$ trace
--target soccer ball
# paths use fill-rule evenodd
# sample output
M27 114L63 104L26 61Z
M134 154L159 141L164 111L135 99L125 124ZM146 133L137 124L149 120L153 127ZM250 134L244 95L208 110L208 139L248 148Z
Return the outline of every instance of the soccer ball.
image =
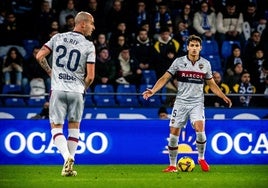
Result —
M192 158L188 156L183 156L185 157L181 157L178 161L177 166L178 171L185 172L191 172L193 171L195 167L195 163L193 159Z

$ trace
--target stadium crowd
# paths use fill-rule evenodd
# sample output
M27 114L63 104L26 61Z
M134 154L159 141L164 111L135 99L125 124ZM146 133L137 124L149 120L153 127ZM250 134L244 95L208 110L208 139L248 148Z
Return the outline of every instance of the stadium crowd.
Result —
M1 84L1 93L5 92L3 86L13 84L20 86L22 94L32 94L49 93L50 87L50 79L36 61L35 55L44 43L57 33L72 31L74 27L74 17L80 11L87 11L94 16L96 29L89 39L95 43L97 57L96 62L96 77L90 91L94 91L96 85L103 84L111 84L116 92L118 85L135 85L139 94L140 85L148 83L144 73L149 70L155 73L157 79L166 71L176 57L186 55L186 40L188 36L194 34L200 36L203 40L203 48L201 55L211 62L214 79L226 94L239 93L239 96L232 97L235 106L247 106L268 107L268 97L253 97L249 94L263 94L268 95L268 29L267 25L268 15L268 5L266 1L260 0L234 0L125 0L48 0L42 1L20 0L1 0L0 5L0 62L2 70L0 74ZM166 85L166 92L176 93L176 77ZM216 97L210 97L205 105L217 107L222 106ZM204 87L204 92L208 94L212 91ZM47 62L51 62L50 57Z

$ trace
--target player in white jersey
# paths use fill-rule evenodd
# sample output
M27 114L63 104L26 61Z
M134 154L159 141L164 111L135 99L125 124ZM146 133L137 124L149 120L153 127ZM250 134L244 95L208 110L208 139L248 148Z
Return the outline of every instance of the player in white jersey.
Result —
M64 163L61 175L64 176L76 176L77 172L73 170L74 159L79 140L80 124L84 108L83 94L93 82L95 75L95 61L96 57L94 44L85 38L85 36L90 36L95 28L94 23L94 19L92 15L86 12L79 12L75 18L75 27L73 31L54 35L49 41L45 43L37 55L36 58L42 67L51 77L51 92L49 104L49 116L51 127L51 132L54 143L64 159ZM66 139L63 133L63 127L66 116L68 121L68 138ZM45 57L52 53L52 67L51 69Z
M231 107L232 103L230 99L225 95L217 85L212 77L210 62L201 57L200 54L202 41L200 37L193 35L188 37L187 45L188 55L175 59L170 67L151 89L149 88L143 92L143 98L147 100L148 98L152 96L158 91L174 76L176 76L178 81L178 90L169 123L170 128L169 143L168 142L169 157L170 165L162 172L175 172L177 171L176 167L178 151L178 142L181 128L185 126L189 118L192 126L195 130L196 134L196 144L198 151L198 161L203 171L209 171L209 166L206 161L204 156L206 145L205 123L204 108L204 94L203 92L204 82L206 82L214 93L221 98Z

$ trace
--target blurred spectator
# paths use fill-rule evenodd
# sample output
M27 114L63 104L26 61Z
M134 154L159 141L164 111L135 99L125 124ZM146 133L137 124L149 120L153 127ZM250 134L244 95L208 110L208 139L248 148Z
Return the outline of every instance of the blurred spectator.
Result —
M268 58L268 23L266 23L266 26L261 35L260 45L263 47L265 53L265 57Z
M23 31L22 26L18 21L16 16L13 12L10 12L6 13L6 19L5 19L3 24L0 25L0 34L1 32L0 39L0 45L22 45Z
M132 39L127 27L126 23L123 19L122 21L118 21L118 25L116 26L116 30L114 30L111 34L110 38L109 43L111 46L115 46L116 45L118 36L124 35L125 39L125 42L128 46L131 43Z
M228 1L228 3L225 8L217 14L217 18L216 22L217 28L217 38L220 48L222 45L223 41L228 40L239 41L242 48L244 45L244 36L242 32L243 30L242 26L243 22L243 15L242 13L237 11L237 9L236 4L232 1Z
M250 38L247 40L245 45L244 50L243 56L245 57L245 60L246 68L247 66L252 60L253 57L254 59L256 48L260 47L261 35L258 31L254 30L251 34Z
M30 119L49 119L49 102L45 102L42 108L41 112L31 117Z
M94 18L94 24L96 29L94 31L92 35L92 38L95 40L99 33L106 33L107 31L105 21L105 17L106 13L104 13L104 11L101 6L101 1L93 0L87 0L87 3L82 7L80 8L84 11L86 11L90 13Z
M211 10L207 1L202 1L200 5L200 9L194 14L193 25L194 28L199 36L204 39L210 39L208 40L214 39L214 38L216 31L216 14Z
M184 4L183 8L180 14L176 15L174 19L175 25L176 27L178 23L182 23L184 24L183 27L188 30L189 34L193 34L193 22L194 12L192 12L191 5L190 3L185 3L187 4Z
M233 97L233 105L237 107L246 107L253 106L257 105L254 102L255 98L248 94L255 94L256 92L256 87L251 84L250 75L248 71L244 70L241 74L241 76L239 82L234 85L232 89L233 92L241 95ZM247 95L243 95L243 94L247 94Z
M240 80L241 74L242 73L244 69L242 63L239 63L235 64L232 71L233 73L233 75L224 75L224 82L228 85L230 89L233 88L234 85Z
M153 25L154 39L157 40L157 37L158 39L160 33L161 27L167 27L168 25L172 25L172 20L169 9L168 8L167 4L163 1L159 3L158 4L158 11L154 14L152 20L153 18Z
M181 13L175 17L174 35L174 39L178 41L181 45L179 52L179 55L186 55L187 51L187 38L192 34L194 34L193 23L193 15L191 11L191 5L189 4L185 4L183 9Z
M107 40L105 33L100 33L96 36L98 37L94 40L94 44L97 52L102 48L106 47L107 48L109 49L110 46L108 41Z
M205 106L216 107L225 107L226 105L222 99L220 97L216 96L206 96L205 99ZM227 84L223 82L221 74L218 72L213 72L213 78L218 86L226 96L227 95L230 93L230 89L228 85ZM208 85L205 85L205 86L204 90L206 94L211 94L213 93L210 89Z
M246 41L250 36L251 32L255 30L259 31L261 34L265 26L266 22L267 22L265 18L264 12L259 11L258 12L256 3L252 1L253 2L248 2L247 7L245 12L243 12L244 23L243 24L243 30L245 37Z
M151 26L149 21L143 21L141 24L140 30L141 29L145 29L147 31L148 35L149 38L153 40L153 32L151 28Z
M229 76L235 75L234 74L233 68L236 64L241 63L245 69L245 65L244 60L241 54L241 50L239 46L237 44L233 44L232 47L232 53L227 59L226 65L225 68L225 74L227 74Z
M50 26L53 21L58 19L55 12L54 11L51 7L49 3L49 2L44 0L41 4L41 10L36 12L35 19L35 27L37 37L39 40L42 45L45 41L46 41L50 31Z
M114 33L117 29L118 24L121 22L127 23L128 18L127 14L128 15L125 11L121 0L114 0L111 8L108 12L107 16L106 17L106 21L105 21L107 29L107 38L110 42L110 37L112 33Z
M163 67L162 68L158 69L163 72L162 73L163 75L165 71L163 70L166 69L166 70L170 67L173 62L177 57L177 55L176 51L173 50L175 49L167 49L167 54L166 54L167 56L165 60L166 61L162 63ZM173 79L171 79L167 82L165 86L167 89L167 93L177 93L177 89L176 85L177 83L177 79L171 78ZM174 98L172 97L167 97L167 101L170 101L170 98ZM161 69L163 68L165 69Z
M118 57L116 62L114 63L116 64L117 76L116 82L119 84L132 84L139 85L141 81L142 75L142 71L139 67L139 64L136 58L130 53L130 49L128 46L124 46L121 50Z
M137 59L139 63L139 68L143 70L150 69L151 69L150 64L151 66L153 48L153 44L151 39L149 38L147 30L143 29L140 29L137 36L132 48L132 51L134 55Z
M137 0L136 6L134 10L131 14L130 21L129 29L134 37L137 34L142 25L142 23L146 22L151 20L151 16L149 12L147 11L146 6L145 0Z
M216 14L221 11L225 9L226 5L226 2L229 0L211 0L213 1L209 1L211 5L212 6L214 11Z
M102 47L98 52L95 65L95 75L94 84L92 85L101 84L109 84L113 85L115 84L116 70L115 64L113 60L111 58L109 54L109 51L107 47Z
M48 37L49 38L50 38L56 34L59 33L59 30L53 29L49 32Z
M122 48L126 45L128 45L126 41L125 35L120 35L117 37L116 44L112 46L109 42L110 47L110 51L112 58L113 59L115 59L113 60L117 59L120 52Z
M62 30L63 28L67 23L66 17L70 15L74 16L72 17L74 18L78 12L77 11L75 8L75 1L73 0L68 0L66 6L63 10L60 11L59 16L59 25Z
M163 106L159 108L158 111L158 115L159 119L169 119L168 113L166 107Z
M30 82L34 79L42 79L44 83L45 87L45 92L48 93L50 92L50 87L51 81L49 76L43 69L37 61L35 57L36 57L36 55L40 49L40 48L40 47L38 46L34 47L31 57L24 63L23 70L23 89L25 93L26 91L28 95L31 88L26 88L29 87L30 87ZM28 89L28 93L27 91Z
M5 9L1 7L0 10L0 25L4 23L6 18L6 13L7 13L6 9Z
M22 75L23 69L22 67L24 63L24 59L16 47L11 47L8 51L6 57L4 58L2 71L4 75L4 83L7 84L12 84L21 85L22 81ZM13 81L14 80L16 81Z
M261 100L259 104L261 105L259 106L267 107L268 105L268 62L266 59L264 63L263 62L262 72L263 70L263 75L265 75L264 84L265 87L264 90L263 94L266 95L262 98L265 100Z
M263 93L267 94L267 87L268 71L268 61L266 58L263 62L261 69L260 80L260 84L262 84L262 87L261 88L263 89L261 93L265 92Z
M166 0L154 0L150 1L152 0L147 0L146 3L146 5L149 11L150 15L155 15L156 12L159 11L159 3L161 3Z
M180 44L174 39L170 36L170 32L168 28L166 27L162 27L160 33L160 35L157 41L155 42L153 48L154 46L153 61L152 68L155 69L157 76L159 79L168 68L170 66L170 62L168 54L173 52L174 56L172 59L175 57L177 57L180 46Z
M52 21L50 26L50 30L58 30L59 32L60 28L59 23L57 20L53 20L55 21Z
M259 47L258 46L255 50L254 56L251 60L248 65L248 71L249 71L251 76L251 80L252 84L256 86L256 92L259 93L263 93L264 89L263 82L264 84L265 75L262 75L263 63L265 59L264 54L263 48Z
M61 32L64 32L73 31L75 24L75 17L72 15L67 15L65 19L66 21L66 22L62 28Z

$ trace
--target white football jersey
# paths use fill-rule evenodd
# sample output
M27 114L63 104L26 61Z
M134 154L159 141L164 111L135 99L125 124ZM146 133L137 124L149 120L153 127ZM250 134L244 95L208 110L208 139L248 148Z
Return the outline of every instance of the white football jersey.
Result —
M212 75L211 66L208 60L204 59L205 58L200 57L200 59L193 64L188 58L187 56L181 56L183 57L176 58L172 64L167 71L176 77L178 81L178 90L176 98L177 102L187 104L194 104L202 102L204 102L204 94L203 90L205 79L212 79Z
M95 47L93 43L85 38L81 33L70 31L72 32L60 33L55 35L44 45L52 51L52 69L51 86L51 90L69 91L81 93L84 93L85 85L84 80L86 72L86 63L95 63L96 55L95 51Z

